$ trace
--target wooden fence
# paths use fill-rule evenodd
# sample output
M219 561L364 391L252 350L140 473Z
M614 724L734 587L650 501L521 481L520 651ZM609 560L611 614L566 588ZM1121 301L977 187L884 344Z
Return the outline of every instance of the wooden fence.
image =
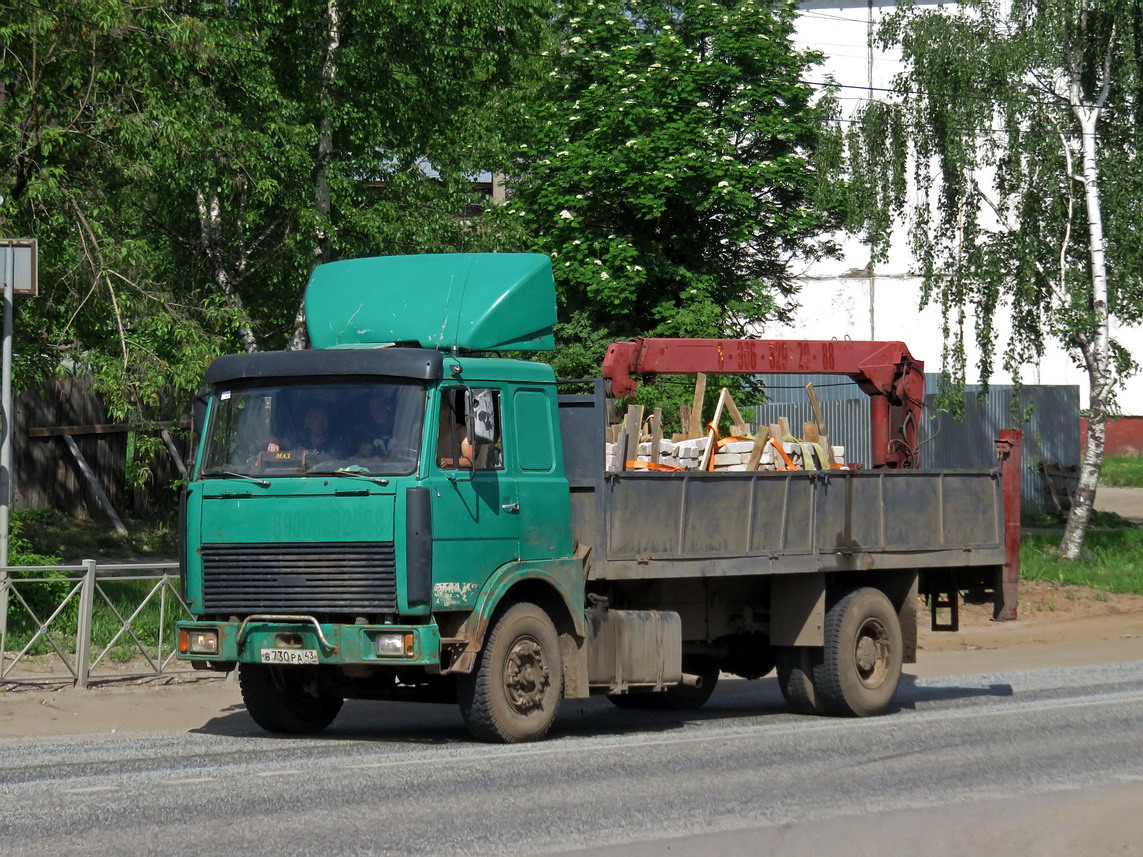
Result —
M175 455L186 461L189 450L188 421L158 426L137 426L111 420L87 378L80 376L60 376L36 391L24 392L15 398L13 435L14 509L51 507L72 515L85 513L94 518L168 514L177 508L177 493L174 488L181 475ZM142 435L161 436L165 427L166 438L141 487L127 484L128 454ZM85 464L90 476L84 474Z

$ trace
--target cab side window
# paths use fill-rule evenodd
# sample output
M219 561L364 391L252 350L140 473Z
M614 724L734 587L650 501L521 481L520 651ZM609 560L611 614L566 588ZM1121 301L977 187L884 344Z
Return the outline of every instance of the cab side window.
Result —
M499 391L491 390L496 431L494 442L474 449L467 436L465 417L465 388L451 388L442 392L436 458L442 470L468 470L475 452L475 470L503 470L503 445L502 424Z

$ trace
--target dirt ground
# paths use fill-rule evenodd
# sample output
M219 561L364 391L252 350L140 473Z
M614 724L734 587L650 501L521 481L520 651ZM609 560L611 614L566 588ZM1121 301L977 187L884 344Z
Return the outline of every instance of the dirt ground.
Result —
M962 629L958 634L929 632L927 615L921 618L918 663L905 668L915 676L939 676L1138 660L1143 660L1143 596L1108 595L1092 590L1039 583L1022 583L1017 622L991 622L991 607L967 605L961 610ZM0 738L121 731L190 730L243 709L236 682L211 673L191 674L103 683L85 691L59 685L49 688L4 684L0 688Z
M1061 587L1050 583L1021 582L1016 622L992 622L990 605L966 605L962 608L960 633L934 633L929 630L927 614L920 617L918 663L905 668L907 672L922 677L1143 660L1143 596L1109 594L1080 587ZM0 684L0 738L120 731L189 730L243 709L236 682L215 674L195 673L155 678L104 683L88 690L74 690L63 684L50 687ZM1143 489L1103 489L1097 498L1097 508L1115 511L1143 524Z

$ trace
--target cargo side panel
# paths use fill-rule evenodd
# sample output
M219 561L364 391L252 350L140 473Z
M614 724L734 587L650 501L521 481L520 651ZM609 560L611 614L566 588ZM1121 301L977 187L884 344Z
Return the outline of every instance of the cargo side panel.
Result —
M740 474L630 472L609 476L603 491L606 540L603 561L597 561L591 575L598 579L642 579L833 571L839 572L954 566L987 566L1003 563L1002 507L996 472L878 471L836 471L826 474L811 472Z

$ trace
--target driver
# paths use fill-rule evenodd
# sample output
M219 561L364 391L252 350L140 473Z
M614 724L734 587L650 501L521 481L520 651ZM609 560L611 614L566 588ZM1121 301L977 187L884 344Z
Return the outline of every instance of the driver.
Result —
M305 414L303 422L304 430L304 439L300 445L306 449L316 452L331 452L330 448L333 444L330 428L330 418L328 413L324 408L314 406L308 409Z
M336 457L341 457L341 446L331 432L331 422L328 412L320 406L312 406L304 413L302 437L292 444L292 448L307 450L314 453L324 453ZM272 439L267 445L267 452L277 452L284 448L289 448Z
M370 395L368 406L369 410L369 421L363 432L365 438L356 451L356 456L360 458L381 458L389 456L392 450L394 435L394 406L390 397L378 389Z

